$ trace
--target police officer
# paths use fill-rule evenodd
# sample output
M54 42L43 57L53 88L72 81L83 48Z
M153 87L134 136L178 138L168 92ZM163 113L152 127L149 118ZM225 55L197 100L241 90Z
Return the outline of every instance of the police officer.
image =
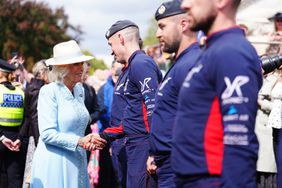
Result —
M101 137L108 137L113 138L124 134L127 140L125 145L127 158L127 187L146 187L148 178L146 170L146 163L149 153L149 135L152 113L155 106L155 93L162 77L161 73L153 59L140 50L139 38L140 39L139 29L137 25L131 21L127 20L120 20L111 26L106 35L108 42L112 49L112 53L114 56L116 61L125 64L126 67L118 82L124 84L122 93L124 96L126 106L121 111L122 119L117 128L110 128L106 129ZM116 88L121 87L122 86L117 84Z
M8 64L5 60L0 59L0 160L1 174L0 185L1 187L18 188L22 186L23 176L25 161L25 152L20 149L21 142L16 144L14 141L18 138L18 132L23 120L24 108L24 92L20 88L14 87L8 79L9 74L17 68L12 64Z
M161 4L154 15L158 23L158 27L156 35L160 42L162 51L168 53L175 53L175 61L163 79L156 95L156 103L154 112L152 118L152 123L150 135L151 143L151 153L154 157L154 161L157 167L154 167L153 161L149 159L147 162L147 170L151 173L157 173L158 187L174 187L174 174L171 167L170 158L171 149L172 129L174 123L177 107L178 94L182 84L188 72L193 66L201 51L199 46L195 32L190 31L188 17L184 10L180 9L180 0L172 0Z

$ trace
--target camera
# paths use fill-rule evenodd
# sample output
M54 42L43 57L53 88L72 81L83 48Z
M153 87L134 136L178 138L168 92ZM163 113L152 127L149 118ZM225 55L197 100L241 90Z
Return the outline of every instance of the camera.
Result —
M275 70L276 69L278 69L282 64L282 54L275 54L277 55L265 56L262 58L261 57L262 68L264 71L264 75L269 73Z

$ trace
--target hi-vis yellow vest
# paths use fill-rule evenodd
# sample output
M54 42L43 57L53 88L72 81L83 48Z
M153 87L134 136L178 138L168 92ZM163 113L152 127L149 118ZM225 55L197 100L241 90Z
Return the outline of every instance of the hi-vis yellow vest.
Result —
M23 120L24 112L24 93L21 89L16 87L16 89L15 90L11 90L7 88L2 84L0 84L0 126L13 127L20 126Z

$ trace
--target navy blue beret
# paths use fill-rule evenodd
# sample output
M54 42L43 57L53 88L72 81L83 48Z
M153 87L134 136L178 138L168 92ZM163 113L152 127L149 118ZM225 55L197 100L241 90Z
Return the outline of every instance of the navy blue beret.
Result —
M106 38L108 39L113 35L119 31L131 26L138 28L138 26L133 22L129 20L120 20L118 21L111 26L108 30L105 35Z
M277 13L273 16L267 19L271 20L269 21L282 20L282 13L280 12Z
M0 59L0 71L7 72L12 72L16 70L16 66L12 64L9 64L7 61Z
M155 13L155 18L157 21L164 18L172 16L179 14L185 13L186 11L180 8L181 2L181 0L174 0L170 1L162 3Z

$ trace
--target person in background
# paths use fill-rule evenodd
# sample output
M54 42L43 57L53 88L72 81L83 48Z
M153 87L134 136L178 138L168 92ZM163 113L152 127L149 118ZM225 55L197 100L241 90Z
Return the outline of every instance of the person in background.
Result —
M113 95L107 95L110 100L110 96L112 96L111 108L108 108L110 112L109 124L105 124L107 125L105 127L108 125L111 127L115 127L121 124L121 123L123 119L123 112L126 106L126 102L124 94L124 84L125 78L124 74L126 73L127 67L128 64L126 62L122 62L114 61L113 67L116 67L116 63L120 63L123 68L122 68L119 76L115 76L120 73L119 72L119 68L118 68L114 71L112 71L112 77L113 81L114 82L109 82L109 87L104 87L104 93L105 95L105 91L111 90L112 87L113 89ZM117 187L121 188L121 187L125 188L126 186L127 165L125 146L126 138L120 138L111 142L111 146L112 162L115 172L115 176L117 184ZM102 100L99 101L102 103ZM102 92L103 90L99 90ZM102 96L100 99L103 98ZM107 103L104 104L108 104L108 101ZM114 85L113 84L115 81Z
M271 94L274 86L277 82L281 76L280 70L277 70L272 73L268 74L264 76L263 84L258 96L258 100L259 108L257 112L255 130L259 143L258 157L257 164L257 188L267 188L276 187L276 171L277 173L274 151L274 145L272 136L273 130L272 126L269 123L269 115L274 105L274 100Z
M86 83L86 81L89 76L89 71L91 66L90 63L86 62L84 65L84 72L82 77L83 77L82 81L82 85L84 89L85 98L84 101L85 106L87 109L90 115L91 119L90 123L87 126L85 131L85 135L92 133L92 129L91 126L95 123L96 123L99 118L100 118L101 112L99 107L98 100L95 89L91 86ZM90 151L87 151L87 159L89 162L89 158L91 153Z
M123 144L119 139L111 143L111 148L112 152L110 152L110 145L107 145L104 149L100 151L100 157L99 164L100 168L99 175L99 182L98 187L113 187L118 186L115 184L121 184L121 180L119 178L120 169L117 156L116 148L112 149L113 147L117 147L115 143ZM102 113L98 123L99 123L99 132L104 132L102 131L110 126L110 120L114 90L115 85L121 72L122 65L120 63L113 61L111 69L111 74L108 78L105 84L101 86L98 92L98 99L100 108ZM116 173L117 176L115 176L114 169ZM118 164L115 167L114 164ZM112 159L111 157L112 154ZM112 161L113 158L113 163Z
M274 32L270 33L270 37L269 35L270 41L274 42L278 42L282 43L282 13L280 12L276 13L276 14L269 18L270 21L274 22ZM266 53L267 55L273 54L282 53L282 51L281 44L272 44L267 48Z
M120 20L113 24L107 32L106 37L111 48L116 61L125 65L125 69L119 82L124 84L123 91L125 103L125 107L121 110L122 116L120 115L121 121L113 122L112 126L116 126L103 130L105 131L99 135L109 141L121 136L125 136L126 138L127 171L127 187L146 187L151 180L146 171L146 161L149 155L149 136L152 112L153 112L155 105L155 93L162 77L161 73L153 59L140 50L139 41L140 37L138 25L129 20ZM117 89L121 85L116 85Z
M38 124L37 103L38 99L39 91L42 86L48 83L48 74L49 70L47 66L46 65L45 60L42 60L34 64L32 71L34 78L32 78L30 83L27 87L25 91L25 115L24 124L23 124L19 133L19 140L17 141L22 141L23 138L28 136L32 136L33 137L35 146L37 146L38 142L39 135Z
M115 61L113 61L111 69L111 74L108 78L105 84L103 84L100 88L98 92L98 99L101 111L103 112L99 120L99 130L101 132L107 128L110 127L110 122L111 108L113 99L114 89L116 83L122 71L122 65L119 63Z
M280 65L280 68L275 72L279 73L273 76L276 76L276 81L272 88L271 89L270 95L272 100L272 106L267 123L268 127L273 129L272 130L272 134L273 148L276 161L277 171L277 179L276 177L277 183L277 187L281 187L282 185L282 179L281 181L282 175L282 146L281 142L282 136L281 132L282 124L282 101L281 103L282 97L282 78L281 74L282 72L282 68ZM271 160L268 160L266 164L270 165ZM271 153L268 153L268 157L269 155ZM272 175L270 178L273 177ZM275 180L272 181L275 182Z
M280 99L281 97L279 92L281 89L281 76L279 73L279 77L277 81L272 89L271 94L274 97L272 109L269 115L268 124L269 127L272 127L273 146L275 158L276 159L277 171L278 172L277 177L277 187L282 186L282 179L281 181L282 174L280 168L281 170L282 157L278 157L280 156L279 146L280 145L281 129L281 109L280 112L281 107L281 103ZM268 48L266 50L266 55L276 55L280 53L282 53L281 42L282 44L282 14L281 12L277 12L276 14L269 18L268 19L274 23L274 30L270 35L269 34L270 42L279 43L277 44L270 44ZM281 71L280 69L279 72ZM276 121L279 120L278 122Z
M281 103L280 99L281 86L281 68L278 69L264 76L264 81L258 97L259 111L258 109L256 120L256 133L258 138L259 144L259 149L257 165L257 183L259 188L270 187L276 187L277 181L276 182L277 162L277 149L279 141L279 135L281 127ZM282 42L282 13L279 12L274 15L268 19L274 23L274 32L270 33L269 37L271 42ZM270 44L265 53L267 55L277 55L277 53L281 52L281 44ZM269 147L272 145L274 147Z
M37 104L39 92L40 88L47 83L48 83L48 79L47 75L49 70L47 66L46 65L44 60L42 60L34 64L32 71L34 78L32 78L25 91L25 107L24 122L19 132L18 138L15 142L16 145L21 144L25 142L25 140L29 140L28 149L26 160L25 170L24 183L29 183L30 171L33 156L35 148L37 145L39 136L37 112Z
M0 187L18 188L22 186L25 164L26 151L25 144L16 144L13 142L17 139L21 125L24 120L24 93L22 89L18 87L13 86L9 79L9 75L13 73L17 69L13 64L9 64L7 61L0 59L0 171L1 169L0 176Z
M257 100L259 90L262 84L261 62L254 48L247 40L243 30L236 26L235 17L241 0L226 0L222 1L212 0L183 0L181 6L187 13L189 21L189 28L193 31L197 31L202 30L207 37L205 48L194 66L188 73L181 87L178 100L178 105L175 123L173 128L172 151L171 157L172 161L172 167L176 175L175 182L177 187L226 187L230 188L247 187L256 187L256 166L258 147L258 142L254 131L256 114L258 107Z
M81 82L83 74L83 64L87 61L93 59L93 57L84 55L81 51L76 41L73 40L60 43L53 47L53 58L46 60L46 65L52 65L52 70L48 76L50 83L43 86L40 90L38 100L38 123L40 136L33 160L30 188L45 188L49 187L72 188L90 188L87 170L87 162L85 149L91 150L103 148L106 142L100 138L98 134L91 134L84 136L85 130L89 122L91 121L90 116L84 104L84 91Z
M89 71L91 66L90 63L85 63L84 65L85 70L82 83L84 88L85 94L85 105L87 109L90 114L91 118L91 124L92 124L98 121L100 118L101 113L96 92L94 88L86 83L85 82L89 76ZM85 135L91 133L91 127L89 126L87 126L85 133Z
M161 4L155 14L155 18L158 24L158 28L155 36L159 39L162 51L170 54L175 53L175 59L173 64L163 79L155 98L156 102L155 109L152 116L152 122L150 134L151 146L151 153L152 157L147 160L147 170L151 173L157 173L158 187L174 187L174 174L171 167L170 158L171 149L172 129L174 123L177 107L178 94L182 84L188 72L194 65L201 51L196 36L196 32L190 31L188 17L185 11L180 8L181 1L173 0Z
M30 82L32 77L26 69L25 70L24 63L25 61L23 57L18 55L16 55L11 59L9 61L10 64L14 64L16 67L16 69L11 76L13 81L13 85L20 87L24 90L25 90Z
M153 45L148 47L146 51L146 54L153 58L153 59L157 64L161 71L163 76L164 76L167 71L170 64L169 58L175 55L176 54L167 54L168 56L169 57L165 58L165 54L162 53L161 48L159 44L155 45Z

